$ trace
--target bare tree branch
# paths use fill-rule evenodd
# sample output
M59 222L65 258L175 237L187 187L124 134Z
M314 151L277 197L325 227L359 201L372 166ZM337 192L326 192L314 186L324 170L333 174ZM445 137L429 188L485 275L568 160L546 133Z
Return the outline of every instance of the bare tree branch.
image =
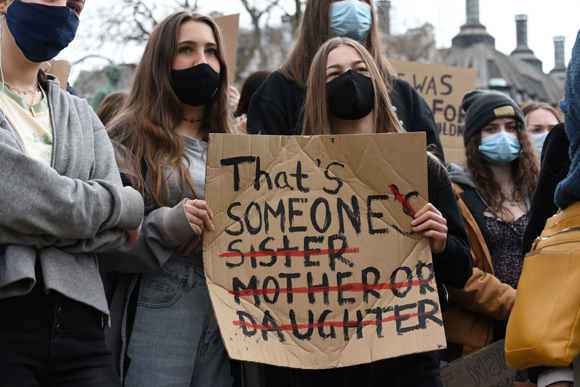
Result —
M248 0L240 0L251 17L253 29L252 38L252 43L242 58L238 58L235 73L236 75L243 71L248 64L252 59L257 49L261 43L262 31L260 27L260 18L264 15L269 13L272 9L274 7L278 5L280 0L269 0L268 4L264 10L258 10L256 6L250 4Z

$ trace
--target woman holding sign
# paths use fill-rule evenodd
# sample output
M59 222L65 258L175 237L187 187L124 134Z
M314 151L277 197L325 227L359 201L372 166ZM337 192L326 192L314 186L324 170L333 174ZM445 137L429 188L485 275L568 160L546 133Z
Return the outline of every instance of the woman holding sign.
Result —
M230 133L233 123L227 107L228 77L219 28L211 18L188 11L180 11L169 16L156 26L148 41L127 101L124 108L111 124L111 136L118 145L119 165L130 184L138 189L146 199L148 214L144 221L139 243L101 258L102 270L115 272L107 274L106 283L118 290L111 294L111 303L118 314L109 336L111 349L116 353L120 373L127 368L124 386L231 386L229 360L222 341L206 287L202 251L202 238L206 229L213 230L212 213L204 199L206 159L209 133ZM135 295L134 323L131 317L131 303L125 305L131 293ZM121 327L133 326L128 344ZM128 278L117 273L140 273L140 285L136 287L137 275Z
M504 338L506 324L515 299L516 289L523 263L521 250L524 231L528 223L528 213L531 199L535 189L539 170L539 163L529 135L526 130L523 113L512 99L500 92L476 90L466 94L461 105L466 112L464 138L466 161L465 169L454 164L449 165L450 175L468 233L474 257L474 275L463 290L450 289L450 309L444 316L448 348L444 355L448 360L467 355L493 342Z
M303 121L301 110L306 99L307 81L312 61L319 47L333 37L347 37L359 42L370 52L380 71L380 79L389 93L390 101L403 128L409 132L424 131L427 135L427 143L433 146L436 156L443 162L444 158L439 137L431 110L415 89L407 82L397 77L383 54L376 17L374 0L308 0L298 29L294 48L281 68L271 74L253 96L248 113L247 132L251 134L296 135L301 132Z
M386 85L378 80L382 79L381 72L372 57L362 45L348 38L334 38L322 45L313 61L308 82L308 92L304 114L303 135L384 133L404 132L391 105ZM441 163L429 153L428 158L428 190L430 202L416 212L415 219L410 222L413 227L413 232L420 233L429 238L442 308L446 307L443 284L462 288L472 273L472 264L466 231L462 223L447 174ZM428 386L442 386L439 364L434 351L378 361L357 366L326 370L291 370L292 382L295 386L339 385L344 386L377 386L392 385L413 387Z

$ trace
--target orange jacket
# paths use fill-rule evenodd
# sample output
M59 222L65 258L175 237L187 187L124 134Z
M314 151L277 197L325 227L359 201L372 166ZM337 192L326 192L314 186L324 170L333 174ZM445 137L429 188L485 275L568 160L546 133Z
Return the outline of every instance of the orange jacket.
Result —
M473 259L473 275L468 281L464 289L456 289L449 287L449 310L443 314L444 323L447 341L463 344L465 348L463 354L466 355L491 343L493 336L494 320L507 320L514 303L516 290L509 285L501 282L494 274L491 257L485 240L470 210L462 198L464 191L459 185L453 183L453 187L464 223L468 233Z

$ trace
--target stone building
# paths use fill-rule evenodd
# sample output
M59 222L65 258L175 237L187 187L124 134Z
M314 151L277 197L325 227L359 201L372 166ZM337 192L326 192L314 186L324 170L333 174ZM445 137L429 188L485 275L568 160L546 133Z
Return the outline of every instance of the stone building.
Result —
M418 28L411 29L400 35L393 35L390 30L391 20L391 2L387 0L377 0L376 4L381 40L388 58L471 68L477 69L476 88L499 90L509 95L518 102L535 101L543 101L555 106L561 98L566 70L564 58L564 37L554 37L556 65L548 74L543 72L542 63L528 46L527 39L527 15L516 15L517 35L517 46L510 56L495 50L495 38L490 35L479 21L479 0L466 0L466 23L460 27L460 31L453 39L451 48L437 49L432 25L426 24ZM290 18L283 17L280 27L267 27L262 31L261 44L244 70L235 78L235 85L239 88L249 73L260 70L274 70L282 64L290 51L294 38ZM104 70L95 72L83 72L73 85L79 94L89 100L97 89L107 82ZM251 44L253 31L242 27L239 34L238 49L238 58L242 58ZM135 65L123 65L120 90L128 90L133 76Z
M527 15L516 15L517 47L510 55L503 54L495 49L495 39L487 32L485 27L479 21L479 0L466 0L466 24L460 27L460 32L452 39L452 48L440 50L443 65L471 68L477 69L476 89L494 89L505 93L519 103L531 101L541 101L556 106L561 98L564 84L563 79L566 69L564 58L563 37L558 37L554 39L556 46L556 67L548 74L544 73L542 63L528 46L527 39Z

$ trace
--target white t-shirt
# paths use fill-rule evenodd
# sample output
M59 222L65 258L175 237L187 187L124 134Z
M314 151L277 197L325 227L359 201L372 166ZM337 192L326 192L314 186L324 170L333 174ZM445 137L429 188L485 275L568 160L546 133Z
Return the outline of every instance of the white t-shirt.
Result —
M19 136L23 144L27 155L51 166L53 147L53 134L47 99L45 92L40 88L43 95L43 99L32 107L25 102L24 99L0 83L0 110L5 109L6 117L11 125Z

